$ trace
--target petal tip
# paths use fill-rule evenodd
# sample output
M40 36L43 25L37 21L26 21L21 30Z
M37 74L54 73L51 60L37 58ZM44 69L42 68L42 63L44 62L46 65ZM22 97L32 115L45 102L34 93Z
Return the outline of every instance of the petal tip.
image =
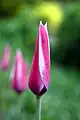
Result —
M16 53L17 54L22 55L21 49L19 48L17 48Z
M40 25L43 25L42 20L40 21Z
M47 27L47 21L45 24L45 27Z
M47 21L44 26L47 31Z

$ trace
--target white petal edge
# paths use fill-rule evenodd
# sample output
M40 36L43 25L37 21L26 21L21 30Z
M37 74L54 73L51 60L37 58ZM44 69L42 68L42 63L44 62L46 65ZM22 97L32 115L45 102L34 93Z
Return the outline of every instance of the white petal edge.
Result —
M48 40L48 43L49 53L50 55L50 44L48 31L47 26L47 21L44 26L47 36Z
M40 27L39 30L39 69L42 80L43 82L44 78L44 77L43 73L45 68L44 55L43 57L42 44L41 38ZM42 84L40 91L43 89L44 85Z
M16 70L17 73L16 78L18 86L19 90L20 89L22 78L22 54L21 49L17 49L16 56L20 57L18 58L17 59L17 72Z

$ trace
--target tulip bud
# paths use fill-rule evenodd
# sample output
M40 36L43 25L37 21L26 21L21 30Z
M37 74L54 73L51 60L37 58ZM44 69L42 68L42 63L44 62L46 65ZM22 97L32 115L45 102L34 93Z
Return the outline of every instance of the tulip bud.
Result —
M12 84L11 82L12 87L17 93L21 93L25 91L27 87L27 77L26 73L27 71L27 67L28 67L23 58L21 51L18 49L16 53L14 64L12 70L11 78Z
M50 80L50 50L49 39L47 27L47 22L44 26L41 21L39 27L38 36L36 42L35 50L32 63L31 71L29 77L29 87L34 94L39 96L45 93L48 89L49 84Z
M2 59L0 64L0 68L4 71L6 71L8 69L10 61L10 57L11 51L9 45L6 45L4 49L4 51Z

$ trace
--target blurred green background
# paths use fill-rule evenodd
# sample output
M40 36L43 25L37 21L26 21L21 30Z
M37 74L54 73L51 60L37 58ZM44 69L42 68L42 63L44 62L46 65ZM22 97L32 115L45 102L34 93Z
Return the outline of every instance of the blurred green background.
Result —
M10 61L10 66L7 72L2 72L0 69L0 120L35 120L36 103L35 96L28 90L21 95L20 96L15 93L10 87L10 79L9 81L10 71L13 63L13 59L16 51L16 48L21 48L22 51L25 59L27 62L29 66L29 70L30 70L33 54L37 32L40 19L41 20L42 20L44 24L47 20L48 24L48 26L51 48L51 80L48 92L43 96L42 105L42 120L80 120L80 2L72 2L75 0L56 0L22 0L0 0L0 60L4 49L4 45L9 42L12 48L11 60Z

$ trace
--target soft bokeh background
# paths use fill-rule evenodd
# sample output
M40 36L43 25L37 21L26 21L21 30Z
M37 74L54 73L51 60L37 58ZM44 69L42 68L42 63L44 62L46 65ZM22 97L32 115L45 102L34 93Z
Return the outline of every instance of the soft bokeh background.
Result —
M35 96L29 91L31 90L26 90L26 92L20 96L15 93L10 87L10 78L9 80L10 72L13 63L13 59L16 51L16 48L21 48L22 51L25 59L27 62L29 66L29 71L30 69L31 63L36 39L39 21L42 20L44 24L47 20L48 24L48 27L50 39L51 47L51 80L48 92L43 96L42 105L42 120L80 120L80 2L73 0L20 0L0 0L0 60L4 49L4 45L9 42L12 48L11 60L10 61L10 66L7 72L2 72L0 69L0 120L35 120L35 114L36 108L35 110L36 105Z

